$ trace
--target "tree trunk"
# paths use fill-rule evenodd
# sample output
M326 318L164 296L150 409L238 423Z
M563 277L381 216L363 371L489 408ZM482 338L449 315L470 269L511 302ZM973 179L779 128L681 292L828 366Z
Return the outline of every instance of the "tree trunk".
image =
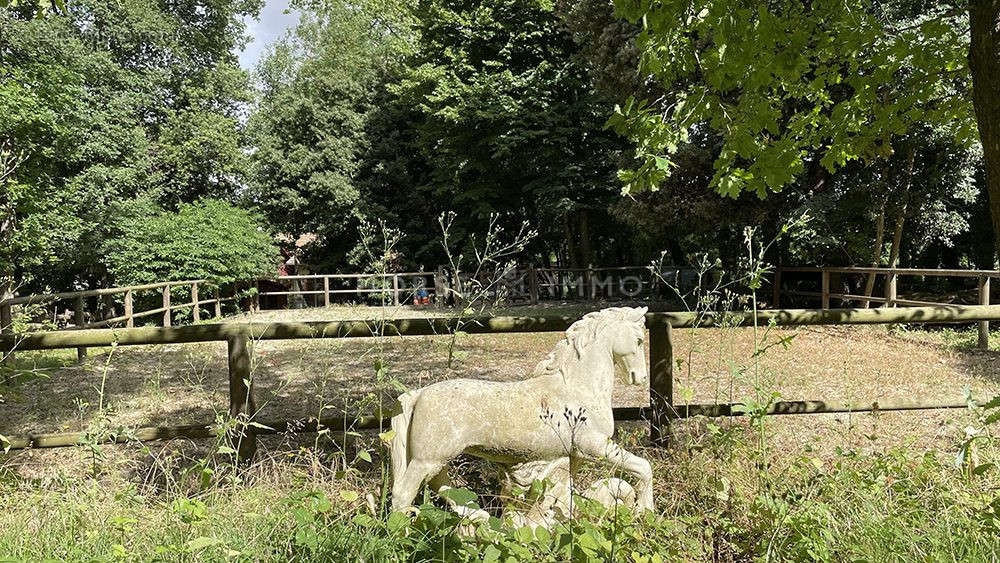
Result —
M575 241L569 213L564 216L564 234L566 245L566 258L568 262L568 267L573 268L580 268Z
M972 98L984 156L985 174L994 234L994 260L1000 249L1000 0L969 0L970 38L969 63L973 85Z
M900 252L901 240L906 217L905 210L900 212L899 216L897 217L894 229L893 237L888 266L890 268L896 268L898 265Z
M593 264L593 255L589 230L589 223L588 210L584 208L578 211L578 219L579 239L581 258L581 264Z
M875 242L871 264L872 269L878 267L881 262L882 251L884 243L885 225L885 209L883 204L880 210L875 224L876 230ZM865 297L870 297L873 293L876 276L875 272L867 275L864 293ZM862 307L867 309L870 305L869 301L864 301Z
M894 268L898 267L903 229L907 215L908 207L909 192L912 182L915 159L915 146L911 145L908 154L908 166L906 171L906 175L902 190L899 195L902 201L897 215L890 254L888 268Z

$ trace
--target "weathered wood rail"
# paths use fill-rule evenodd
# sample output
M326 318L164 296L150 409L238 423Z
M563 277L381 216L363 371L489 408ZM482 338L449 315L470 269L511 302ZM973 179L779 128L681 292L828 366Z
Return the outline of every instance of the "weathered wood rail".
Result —
M326 427L333 429L367 429L383 427L392 412L368 413L326 420L272 421L253 425L256 409L253 397L253 377L250 359L252 342L262 340L447 335L458 328L457 318L421 318L386 321L334 321L254 324L250 323L205 324L175 327L152 327L61 331L0 336L0 350L31 350L69 348L83 346L138 345L201 342L227 342L229 362L230 417L237 422L228 435L242 460L254 456L257 435L290 430L308 431ZM741 404L678 404L674 403L672 330L715 325L722 321L787 326L916 323L956 323L1000 320L1000 306L939 306L890 309L819 309L773 310L745 313L702 314L683 312L648 313L646 323L650 333L650 407L615 408L617 421L649 421L652 441L660 445L667 440L669 420L694 416L737 416L743 414ZM956 408L967 407L965 402L905 400L848 403L817 400L775 402L767 411L774 415ZM461 330L470 333L562 332L578 318L569 316L485 317L463 320ZM139 440L212 437L225 431L209 423L198 425L140 428L127 434ZM8 435L11 449L78 445L84 436L80 433ZM108 441L127 439L108 437Z
M851 267L782 267L776 269L772 288L774 307L780 307L781 294L819 298L822 309L829 309L831 299L840 299L849 303L859 302L863 307L868 307L870 303L879 303L886 307L905 306L924 306L947 305L943 303L899 298L897 293L898 279L902 276L921 276L959 278L974 278L978 280L977 287L979 305L990 305L990 279L1000 277L1000 270L932 269L908 268ZM831 273L853 275L884 276L883 296L847 294L831 291ZM785 289L782 285L782 273L818 273L820 277L820 291L808 291ZM981 349L988 349L989 341L989 321L980 321L978 325L978 344Z
M586 300L609 299L634 299L642 297L671 296L665 289L664 279L677 286L688 284L697 276L696 268L667 266L657 273L648 266L566 268L529 266L515 269L494 285L502 289L507 299L535 304L546 299L571 299ZM386 304L400 305L413 293L415 280L419 280L430 296L442 304L461 297L464 284L468 281L466 273L460 274L457 280L454 273L443 267L433 271L357 274L312 274L279 276L273 280L258 280L258 296L265 298L304 296L311 297L314 305L330 306L333 296L355 296L359 298L379 294L388 296ZM275 281L286 286L282 289L265 289L261 286L268 281ZM352 282L354 287L343 287Z

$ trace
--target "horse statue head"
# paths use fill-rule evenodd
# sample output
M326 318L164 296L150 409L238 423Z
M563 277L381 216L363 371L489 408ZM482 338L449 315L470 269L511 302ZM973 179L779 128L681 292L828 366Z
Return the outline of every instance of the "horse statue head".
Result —
M610 314L617 318L620 314L621 320L609 324L609 331L614 330L611 334L611 351L616 365L628 378L629 383L635 385L646 384L649 378L648 374L644 342L645 338L645 318L648 308L617 308L607 309L601 313ZM613 310L615 313L606 313Z
M627 377L627 382L634 385L645 384L648 380L645 347L645 318L648 308L615 307L589 313L571 325L566 332L566 336L534 370L535 376L558 371L565 376L579 370L575 369L580 362L585 362L587 353L593 351L596 345L607 345L611 349L598 351L600 353L610 352L615 368Z

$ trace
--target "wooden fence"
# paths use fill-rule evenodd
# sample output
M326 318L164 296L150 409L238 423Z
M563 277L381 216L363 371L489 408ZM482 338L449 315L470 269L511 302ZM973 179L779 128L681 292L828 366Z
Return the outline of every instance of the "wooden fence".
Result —
M448 335L458 328L456 318L425 318L388 321L346 321L252 324L206 324L177 327L151 327L44 332L0 336L0 351L16 349L31 350L116 345L137 345L200 342L227 342L229 363L229 415L239 423L229 436L241 459L249 459L255 452L257 435L294 429L301 431L383 428L392 412L361 413L326 419L299 421L256 421L250 355L252 341L271 340L389 336ZM678 404L674 403L672 330L717 324L721 321L765 324L771 322L781 326L910 323L950 323L1000 320L1000 306L937 306L892 309L824 309L770 310L748 313L698 315L694 313L648 313L646 323L650 333L650 407L615 408L617 421L649 421L654 445L666 441L670 419L694 416L734 416L742 414L741 404ZM907 399L900 401L879 401L848 403L817 400L775 402L767 411L772 414L799 414L952 408L966 408L965 401ZM519 333L564 331L577 318L564 316L540 316L536 317L482 317L464 320L462 330L469 333ZM181 437L202 438L219 435L223 430L207 423L198 425L140 428L126 434L143 441ZM82 433L8 435L11 449L66 446L81 443ZM127 439L114 436L107 441Z
M669 267L656 274L648 267L636 266L571 268L531 267L514 269L493 284L492 294L502 293L507 300L536 304L541 301L557 299L568 300L633 299L644 297L673 297L673 291L668 289L667 283L683 290L690 289L697 281L697 269L686 267ZM441 304L461 300L469 283L471 274L463 272L457 276L446 268L439 268L435 271L423 271L379 274L315 274L280 276L273 280L258 280L258 294L265 308L274 308L282 306L268 298L291 298L297 296L308 298L311 306L329 306L333 298L340 296L357 297L360 301L371 295L382 295L384 303L397 305L409 302L418 286L423 287L432 299ZM270 283L281 284L281 288L266 289Z
M208 280L186 280L90 290L21 296L0 300L0 334L12 330L13 308L18 306L49 305L64 301L73 302L73 308L70 315L59 315L54 308L54 320L60 320L66 323L68 328L76 330L106 327L121 324L128 328L134 327L135 319L157 316L161 318L163 327L171 327L173 311L191 308L193 322L198 322L202 319L201 306L211 307L214 318L222 317L222 303L236 300L235 296L223 297L219 286L209 284ZM134 305L140 292L154 292L161 294L160 307L137 311ZM172 303L171 290L180 287L189 288L189 300L181 303ZM98 310L88 310L87 305L90 298L100 298ZM211 286L215 296L200 295L199 286ZM79 359L86 357L86 347L77 347ZM122 314L118 314L116 298L122 296ZM102 318L98 320L93 320L98 312ZM12 357L8 355L4 359L12 361ZM73 322L69 325L70 317Z
M444 270L433 272L424 271L374 274L318 274L278 276L274 281L286 288L279 290L270 290L263 287L267 280L260 280L256 283L258 288L256 306L260 306L259 298L278 297L313 296L313 306L330 306L332 296L348 295L360 298L371 295L381 295L396 305L400 305L413 297L418 285L424 288L431 297L442 293L446 283ZM345 287L353 283L354 287Z
M994 270L930 269L904 268L840 267L781 267L775 271L772 297L775 309L780 307L781 294L819 298L822 309L829 309L831 299L840 299L847 303L859 302L863 307L868 307L870 303L879 303L886 307L948 305L945 303L899 298L897 294L899 276L924 276L954 278L975 278L977 282L978 305L990 305L990 278L1000 278L1000 271ZM884 276L883 296L869 296L835 292L831 291L831 274L861 275L870 276ZM783 287L783 273L802 273L819 274L819 283L820 291L808 291L787 289ZM989 321L981 321L978 325L978 344L981 349L988 349L989 340Z

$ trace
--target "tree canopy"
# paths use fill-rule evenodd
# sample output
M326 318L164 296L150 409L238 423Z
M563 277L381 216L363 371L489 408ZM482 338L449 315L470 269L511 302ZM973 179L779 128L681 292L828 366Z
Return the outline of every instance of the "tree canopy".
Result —
M142 0L78 0L61 6L19 2L0 4L0 279L33 289L93 287L160 276L234 277L274 263L271 241L318 235L302 258L321 271L363 269L363 224L381 222L403 233L393 262L408 269L444 264L439 215L455 211L450 236L462 247L490 221L514 231L526 220L537 232L523 259L550 265L646 264L665 250L675 264L701 251L735 264L746 224L769 236L791 217L807 211L815 218L809 228L772 250L774 262L993 267L992 239L1000 229L1000 149L994 109L1000 106L999 81L987 79L1000 52L988 22L995 3L839 0L762 2L754 0L651 1L443 0L298 0L291 5L301 20L272 46L251 74L237 67L235 54L246 41L243 20L259 12L261 0L214 0L197 4ZM232 269L202 253L200 265L125 264L144 253L179 260L193 240L207 249L232 249ZM187 242L167 245L165 227L173 221Z
M105 241L102 249L110 273L119 284L137 284L196 279L206 279L219 283L251 280L272 275L275 268L277 253L269 228L249 212L217 200L201 200L194 203L180 205L176 212L149 207L145 211L137 209L122 215L115 227L119 234Z
M663 94L656 100L632 98L617 110L613 125L636 143L637 167L621 172L628 190L652 189L675 168L671 158L695 127L709 127L724 140L715 162L711 186L728 197L750 190L761 197L786 187L800 175L820 165L830 174L855 159L869 161L892 154L892 138L923 124L944 127L960 142L972 143L976 131L969 95L966 59L968 41L947 5L925 9L901 2L875 7L864 1L774 2L743 1L655 2L620 0L616 5L622 15L642 28L637 38L641 71L656 80Z
M79 0L38 18L33 5L20 4L0 9L0 185L3 203L0 237L0 277L25 283L63 287L110 283L106 260L98 253L123 211L133 208L121 203L141 197L167 209L205 197L236 198L244 175L247 145L239 116L253 96L247 74L238 68L233 50L244 42L242 17L260 9L259 0L216 0L199 4L135 0Z
M330 4L303 7L305 15L293 34L275 47L259 68L263 98L252 122L256 126L255 193L275 223L297 234L304 229L322 232L327 250L342 256L359 219L384 218L411 235L405 242L411 261L428 264L442 259L435 218L444 211L460 211L456 233L476 231L492 214L500 214L510 227L525 219L547 230L548 248L535 249L539 253L562 252L573 262L594 260L588 231L609 223L606 209L616 197L615 156L624 143L602 126L610 115L611 103L595 90L578 47L547 3L534 0L509 0L485 3L426 0L412 5L398 4L395 19L381 17L385 6Z

